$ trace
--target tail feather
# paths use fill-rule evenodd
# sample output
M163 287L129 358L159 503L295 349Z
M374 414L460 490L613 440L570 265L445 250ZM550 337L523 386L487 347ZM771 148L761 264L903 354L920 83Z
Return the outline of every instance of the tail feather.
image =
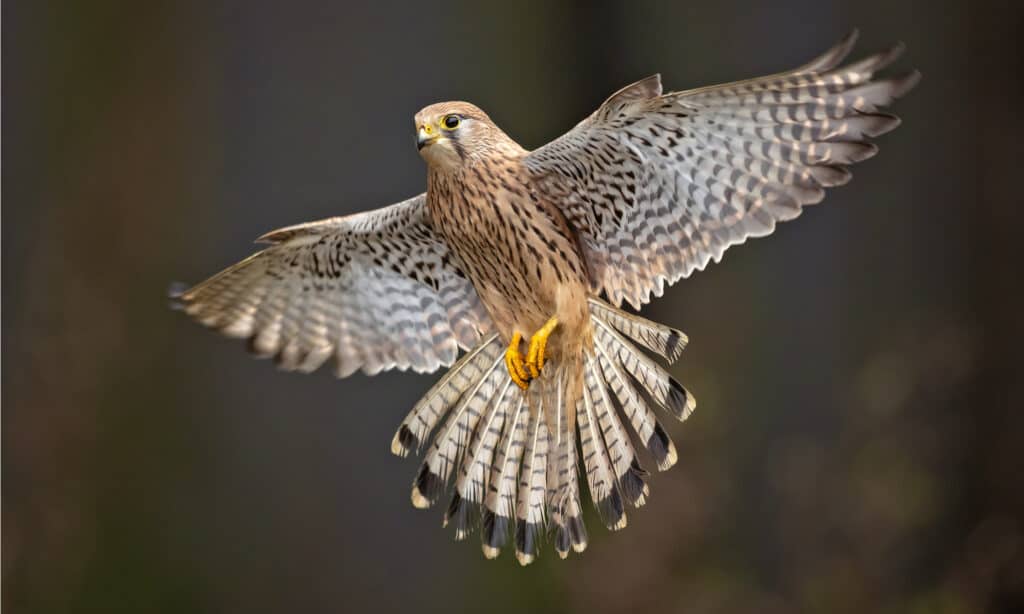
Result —
M600 430L591 385L593 378L586 378L582 392L582 405L576 417L579 422L580 444L591 497L603 522L609 529L618 530L627 524L622 500L607 448ZM594 367L588 364L588 372Z
M512 397L521 398L510 379L506 378L505 384L501 388L501 392L489 404L473 433L469 446L461 463L452 503L444 521L446 527L450 518L455 518L456 540L464 539L470 529L468 525L476 516L470 513L483 502L494 459L494 453L512 403Z
M519 484L517 501L515 539L517 560L523 565L531 563L537 554L539 542L545 523L545 499L547 479L547 460L549 444L549 435L543 413L545 408L542 395L531 398L530 420Z
M453 494L449 505L443 517L442 526L446 527L451 523L455 528L455 541L461 541L476 528L479 515L479 506L476 502L466 499L456 490Z
M554 548L561 558L566 558L570 550L581 552L587 547L587 535L582 519L582 507L580 503L578 481L576 435L575 431L570 432L564 422L563 429L559 431L558 438L554 443L555 454L548 454L548 499L547 504L554 532Z
M495 558L507 541L509 528L514 525L516 506L516 493L519 469L526 442L527 429L530 413L522 395L517 395L518 399L506 424L496 454L489 481L487 495L485 499L482 523L483 527L482 546L486 558Z
M599 355L591 359L585 374L585 388L590 394L606 448L615 473L621 496L635 507L640 507L645 503L649 490L646 481L647 472L641 467L631 440L611 400L608 389L612 387L603 371L612 367L607 359ZM599 368L592 367L594 362L599 363Z
M681 331L623 311L615 308L601 300L592 298L590 302L591 312L594 317L610 324L620 332L641 344L648 349L662 356L671 363L675 362L680 356L688 341L687 336Z
M583 467L590 496L603 523L613 531L627 526L626 502L639 508L649 496L647 473L639 463L629 430L634 430L663 471L677 462L676 448L654 414L654 404L684 420L694 408L694 398L660 366L634 345L633 341L673 361L686 343L686 336L676 330L627 313L595 299L590 302L593 339L581 356L551 359L525 392L513 385L504 366L503 345L495 334L459 361L408 414L392 441L392 451L400 457L420 448L433 431L433 438L412 488L412 503L418 508L433 505L455 476L452 499L443 520L454 525L456 539L462 539L480 523L482 548L486 558L496 558L512 533L517 560L524 566L536 559L544 534L549 532L556 552L563 558L586 549L588 537L582 514L579 466Z
M412 409L400 426L393 439L391 446L392 453L403 458L412 451L418 453L428 434L433 430L440 420L460 399L464 393L478 381L486 369L492 365L497 357L501 355L502 346L496 333L480 344L477 348L463 356L424 396Z
M411 496L414 506L421 508L429 507L437 500L448 481L454 467L459 464L472 434L496 391L509 378L503 367L503 357L500 355L484 370L478 382L464 393L457 406L451 411L445 424L435 437L423 463L420 475L414 483Z
M696 403L692 395L677 381L656 363L645 355L638 351L618 332L608 323L598 318L593 318L595 325L595 335L597 342L617 358L620 364L645 390L658 404L681 420L685 420L692 412Z
M603 359L600 363L603 376L613 394L614 399L653 458L662 472L676 463L677 454L673 443L658 421L652 409L643 399L636 389L632 379L623 373L621 364L613 358L615 353L600 342L595 346Z
M576 419L583 396L574 387L573 375L580 367L573 362L558 364L554 381L547 384L552 388L555 400L552 404L553 411L547 414L547 418L554 423L552 446L553 453L549 453L548 462L547 490L548 494L547 504L549 515L554 526L554 547L561 558L567 557L570 550L581 552L587 547L587 535L582 519L577 466Z

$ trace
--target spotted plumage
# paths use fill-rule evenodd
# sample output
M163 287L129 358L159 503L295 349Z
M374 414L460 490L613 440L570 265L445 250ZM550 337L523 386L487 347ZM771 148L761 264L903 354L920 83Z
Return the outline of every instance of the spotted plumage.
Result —
M453 365L401 422L390 449L400 456L426 451L410 495L415 507L430 507L451 491L443 521L462 539L479 526L484 554L493 559L511 541L521 564L535 560L547 534L561 557L587 547L579 472L603 523L613 531L627 526L627 508L644 505L650 488L634 440L660 471L673 467L679 456L655 410L684 421L696 407L693 395L635 344L675 362L688 340L681 332L618 309L624 302L639 308L671 284L721 258L727 247L767 233L851 178L847 167L877 153L868 139L894 129L900 120L879 111L916 84L918 74L878 79L873 75L900 55L900 46L839 68L856 38L852 35L815 60L793 71L735 83L664 94L657 75L623 88L565 135L532 152L519 146L474 105L458 101L431 105L415 116L419 148L428 168L426 193L380 210L284 228L261 237L269 247L176 297L188 315L231 336L245 338L256 355L274 357L283 369L310 371L331 359L339 376L395 368L426 372Z

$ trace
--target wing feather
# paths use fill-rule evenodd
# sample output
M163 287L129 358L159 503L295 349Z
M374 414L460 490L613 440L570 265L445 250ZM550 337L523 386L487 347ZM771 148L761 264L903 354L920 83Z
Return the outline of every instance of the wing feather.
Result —
M459 348L470 349L491 329L490 321L469 281L442 239L435 234L426 213L424 194L382 209L283 228L263 235L259 241L270 246L175 297L184 311L202 323L233 337L249 338L251 349L259 356L274 357L284 370L313 371L332 358L339 378L361 369L369 374L392 368L429 372L453 363Z
M878 110L909 91L920 77L916 71L900 77L875 79L875 73L895 60L903 51L902 44L837 69L856 41L855 31L821 56L799 68L775 75L663 95L657 74L619 91L573 130L528 155L525 163L551 201L558 203L580 237L592 275L594 293L604 292L615 307L627 302L637 308L663 292L664 287L720 258L728 247L772 232L777 222L796 218L804 206L822 201L826 188L845 184L851 177L846 167L875 155L877 147L866 140L896 128L900 120Z

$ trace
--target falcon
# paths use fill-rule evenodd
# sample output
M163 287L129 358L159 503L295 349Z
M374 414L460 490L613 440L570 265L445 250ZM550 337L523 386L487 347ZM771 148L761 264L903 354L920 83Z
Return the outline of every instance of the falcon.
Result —
M247 341L255 355L275 358L281 369L311 372L330 359L338 376L395 369L429 372L451 367L401 422L390 448L398 456L427 450L411 490L412 505L425 509L452 492L444 520L461 540L479 526L484 555L494 559L511 537L519 563L533 562L546 536L562 558L587 546L578 474L581 470L601 522L613 531L627 526L626 508L642 506L650 491L638 448L662 471L674 465L678 455L657 414L658 410L684 421L695 409L695 398L643 349L675 362L688 340L682 332L620 309L624 303L637 310L670 285L720 258L729 246L765 235L852 178L848 167L877 153L869 139L895 129L900 119L878 110L913 88L919 72L888 78L874 77L901 54L902 45L840 67L857 38L855 31L823 55L794 70L739 82L665 94L658 74L621 89L565 135L531 152L521 147L472 103L446 102L428 106L415 115L416 143L427 166L427 192L381 209L282 228L258 239L268 247L175 297L179 307L202 324Z

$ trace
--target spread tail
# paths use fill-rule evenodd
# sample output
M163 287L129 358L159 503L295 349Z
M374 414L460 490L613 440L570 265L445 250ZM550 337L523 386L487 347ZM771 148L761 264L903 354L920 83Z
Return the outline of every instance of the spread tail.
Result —
M460 359L414 407L399 428L392 443L392 452L403 457L422 448L432 431L434 435L413 484L411 497L414 507L429 508L454 483L452 498L444 517L444 525L453 524L457 540L462 540L479 524L484 555L494 559L513 535L517 559L524 565L534 561L546 531L551 533L555 550L563 557L586 548L587 534L584 526L577 466L582 465L591 498L603 523L613 531L627 526L626 506L643 506L650 489L628 430L633 430L659 470L666 470L677 461L675 447L653 410L655 405L684 421L696 407L693 396L653 360L635 346L634 342L674 362L688 341L682 332L611 307L603 301L591 298L590 309L594 337L592 347L575 361L551 361L526 392L512 384L504 364L504 344L493 334Z

